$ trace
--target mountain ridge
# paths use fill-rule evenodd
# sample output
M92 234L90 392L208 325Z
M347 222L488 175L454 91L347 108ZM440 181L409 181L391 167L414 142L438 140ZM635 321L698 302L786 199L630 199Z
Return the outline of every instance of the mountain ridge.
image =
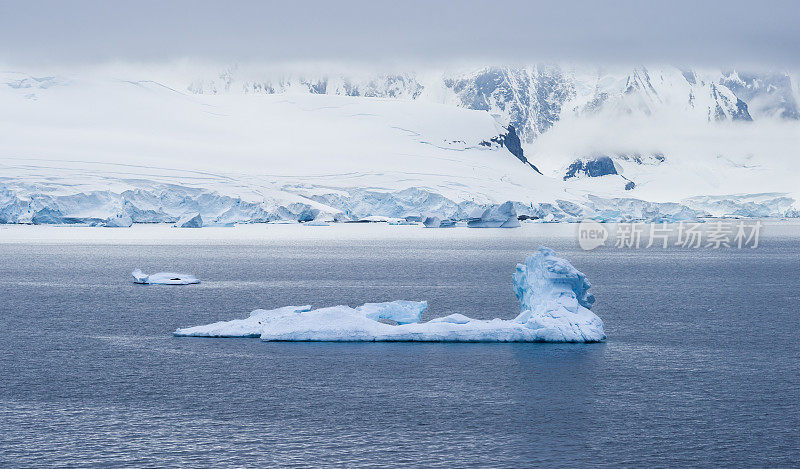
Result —
M349 76L343 73L296 75L256 80L234 67L227 68L215 77L193 80L185 89L194 94L240 93L245 94L278 94L292 92L431 101L490 112L504 125L513 125L522 140L531 143L567 115L618 114L641 114L648 116L674 108L708 121L745 121L774 118L800 120L800 107L795 96L797 83L788 72L739 73L734 70L704 72L668 66L651 67L639 66L626 71L605 72L600 68L570 68L560 65L547 64L521 67L488 66L461 73L442 71L421 73L365 74Z

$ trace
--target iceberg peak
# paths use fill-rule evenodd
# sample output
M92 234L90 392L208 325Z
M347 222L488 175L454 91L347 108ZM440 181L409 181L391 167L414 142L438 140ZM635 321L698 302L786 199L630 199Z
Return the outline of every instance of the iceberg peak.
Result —
M590 311L595 301L594 296L587 291L592 287L585 275L579 271L567 260L557 257L553 250L542 245L534 255L527 258L524 264L518 264L513 277L515 295L519 299L521 311L515 320L529 328L539 331L548 337L556 339L560 336L566 341L596 341L605 339L604 327L601 319Z
M545 246L540 246L535 254L527 258L524 264L518 264L514 277L514 293L520 301L522 313L528 310L535 310L541 306L542 302L556 295L561 296L574 296L576 303L590 310L595 301L594 296L588 292L591 285L583 273L574 268L567 260L557 257L553 250Z

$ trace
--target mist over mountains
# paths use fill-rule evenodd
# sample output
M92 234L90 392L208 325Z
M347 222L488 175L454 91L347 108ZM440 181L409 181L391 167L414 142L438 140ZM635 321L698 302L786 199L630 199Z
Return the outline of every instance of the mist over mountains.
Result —
M665 66L610 70L599 67L539 64L523 67L479 67L467 72L432 71L399 73L326 73L318 71L307 73L297 72L285 74L265 71L259 72L236 66L225 68L218 73L192 80L185 89L194 94L240 93L247 94L275 94L293 92L432 101L488 112L513 125L528 144L562 119L573 116L593 116L612 117L624 115L650 116L673 112L701 121L751 120L772 118L800 120L797 80L787 72L739 72L734 69L709 71Z

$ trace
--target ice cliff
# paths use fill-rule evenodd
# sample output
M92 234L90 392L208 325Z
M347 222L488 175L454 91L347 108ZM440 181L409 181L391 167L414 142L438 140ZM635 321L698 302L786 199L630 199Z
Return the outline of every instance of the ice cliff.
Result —
M175 223L174 227L185 228L203 228L203 221L202 216L198 213L190 213L183 216Z
M508 320L499 319L483 320L455 314L420 322L427 305L426 301L397 301L382 303L370 303L354 308L342 305L312 310L311 306L291 306L270 310L254 310L248 318L175 330L174 336L213 337L259 337L265 341L410 341L433 342L597 342L606 339L602 320L590 310L595 298L587 292L591 285L585 277L567 261L558 257L548 248L542 247L518 267L513 277L514 292L520 301L521 311L516 318Z
M169 223L179 227L193 227L281 221L306 222L314 220L330 222L371 221L385 218L424 222L429 227L449 227L460 221L471 227L518 227L516 219L537 219L556 222L577 222L585 218L607 221L675 222L685 220L697 220L707 216L724 217L798 217L797 201L787 193L745 194L688 198L678 202L651 202L635 198L602 197L589 194L577 199L564 193L564 198L534 202L511 201L479 204L469 199L451 198L430 190L416 187L392 191L355 188L337 189L326 188L300 189L288 186L278 188L260 199L245 197L210 189L199 189L185 186L148 183L146 187L120 190L110 189L80 192L68 187L60 188L60 193L54 195L51 188L4 186L0 180L0 224L83 224L126 228L133 223Z

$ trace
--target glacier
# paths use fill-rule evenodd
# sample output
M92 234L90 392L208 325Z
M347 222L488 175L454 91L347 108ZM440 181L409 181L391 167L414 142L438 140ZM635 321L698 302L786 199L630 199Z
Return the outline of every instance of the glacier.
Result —
M537 252L518 265L513 276L513 290L520 303L520 313L513 319L473 319L458 313L421 322L421 317L429 305L424 301L396 301L380 303L368 303L355 308L342 305L317 309L310 306L291 306L270 310L254 310L248 318L178 329L173 334L178 337L258 337L265 341L360 341L464 342L599 342L606 338L602 320L590 310L595 300L588 291L592 286L583 274L549 248L541 246Z
M126 187L131 183L110 178L99 185L113 185L117 188L83 191L66 181L62 187L52 180L48 185L28 184L23 188L14 183L0 184L0 224L73 224L118 227L128 227L135 223L168 223L178 227L229 226L236 223L305 222L309 225L356 221L386 221L391 224L422 223L429 227L451 227L459 223L474 228L518 226L518 220L537 220L559 222L578 222L587 218L612 222L659 222L696 221L711 217L800 218L800 209L794 194L783 192L694 196L672 202L652 202L633 197L601 196L590 193L577 196L564 192L541 197L510 198L505 201L476 203L474 198L436 192L430 188L411 187L398 190L381 190L350 187L343 188L276 186L269 192L264 191L256 197L246 193L237 193L225 183L206 188L148 182L140 187ZM620 178L618 185L621 189L626 181ZM184 215L187 209L194 210L190 215Z
M143 284L174 285L181 285L198 284L202 282L193 275L167 272L160 272L148 275L143 273L139 268L131 272L134 279L134 283Z
M347 70L317 78L298 71L279 78L247 67L218 70L101 67L40 74L0 71L0 98L10 118L0 120L0 224L78 224L124 228L134 223L165 223L181 226L227 226L235 223L384 221L414 224L429 219L427 226L511 227L513 211L519 220L573 222L591 218L602 221L665 221L702 220L708 217L796 218L800 210L800 197L793 171L800 139L795 78L789 74L680 69L668 66L600 69L565 64L424 71L394 74L348 74Z
M452 199L429 189L415 187L394 191L379 191L357 188L328 189L319 187L316 195L300 200L293 200L305 191L288 187L276 188L271 197L253 200L244 195L228 194L216 189L201 189L173 184L148 183L147 187L124 190L97 190L59 195L21 191L7 189L0 193L0 224L75 224L117 227L128 227L135 223L169 223L178 227L229 226L236 223L303 222L309 226L336 222L385 220L391 224L422 223L429 227L451 227L460 222L471 228L518 226L518 220L539 220L561 222L578 222L589 217L599 221L620 222L638 221L652 222L698 221L710 217L792 218L800 217L797 200L789 193L773 192L767 193L694 196L674 202L652 202L632 197L606 197L589 194L578 197L562 194L552 199L524 202L517 200L478 204L471 200ZM188 208L197 211L187 217L181 214Z

